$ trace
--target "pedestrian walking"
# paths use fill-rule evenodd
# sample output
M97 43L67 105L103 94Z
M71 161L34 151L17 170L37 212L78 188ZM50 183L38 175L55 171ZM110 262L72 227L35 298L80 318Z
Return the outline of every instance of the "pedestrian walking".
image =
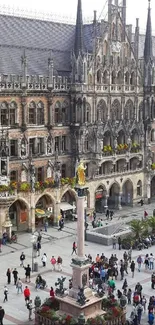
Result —
M153 310L151 310L148 315L148 321L149 325L153 325L154 323L154 317Z
M143 262L141 255L137 258L138 270L139 273L141 270L141 266Z
M132 291L129 287L127 294L127 296L128 304L131 305L131 303Z
M62 259L59 255L57 259L58 271L62 271Z
M27 308L29 311L29 320L32 321L32 308L33 310L32 300L30 300L27 304Z
M73 243L72 250L72 254L71 254L72 256L75 252L76 256L77 254L76 250L77 248L75 241Z
M132 274L132 278L134 278L135 267L135 263L136 262L132 261L130 267Z
M22 252L20 256L20 266L23 266L24 267L25 254Z
M28 278L30 283L31 271L31 269L29 264L28 263L27 267L24 268L26 272L25 273L25 277L26 277L25 281L26 283Z
M5 313L4 308L3 310L2 306L0 306L0 325L3 325L3 320Z
M48 225L48 221L46 220L44 224L44 229L46 233L47 231Z
M118 241L119 249L120 251L122 247L122 242L121 237L118 237Z
M41 231L41 229L39 233L38 232L37 242L40 242L41 243L42 238Z
M37 243L37 250L38 256L40 256L41 244L41 242L39 240Z
M54 270L55 271L56 260L54 256L53 255L51 259L52 271Z
M117 249L116 248L117 239L115 235L114 235L112 239L113 249Z
M28 287L29 286L25 286L24 292L24 296L26 304L26 307L28 302L29 302L30 298L30 291Z
M11 269L9 267L6 274L7 278L7 284L10 284L11 282Z
M41 259L41 260L44 268L46 266L47 258L47 257L46 253L44 253Z
M149 259L149 269L152 270L154 269L154 258L152 253L151 252Z
M17 287L17 293L18 295L20 291L22 293L23 292L22 287L22 282L20 278L17 280L16 289Z
M8 300L8 290L7 286L4 286L4 301L3 302L9 301Z
M18 272L16 268L15 268L12 273L13 275L14 281L14 285L18 284L17 283L18 276Z
M144 311L145 314L146 311L146 305L147 301L144 295L141 300L141 303L143 307Z
M143 307L141 303L139 303L136 308L137 312L137 316L138 324L142 323L141 322L141 320L143 309Z

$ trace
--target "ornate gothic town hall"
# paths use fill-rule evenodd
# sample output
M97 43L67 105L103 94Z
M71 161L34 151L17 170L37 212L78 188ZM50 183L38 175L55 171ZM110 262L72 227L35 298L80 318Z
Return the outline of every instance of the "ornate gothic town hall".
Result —
M136 21L136 28L126 24L126 16L127 4L125 0L119 5L117 0L108 0L107 13L107 20L98 21L96 10L92 23L83 24L82 0L78 0L76 25L71 24L0 14L0 154L0 232L2 232L10 218L13 226L20 230L34 229L36 220L43 211L51 219L56 222L61 212L73 211L76 216L76 193L74 189L77 162L81 160L85 163L88 191L85 200L85 207L87 211L103 211L105 206L115 209L120 209L124 206L132 206L143 198L147 203L155 198L155 76L154 70L155 39L152 35L151 24L151 2L146 0L146 7L147 23L145 35L140 34L138 17Z

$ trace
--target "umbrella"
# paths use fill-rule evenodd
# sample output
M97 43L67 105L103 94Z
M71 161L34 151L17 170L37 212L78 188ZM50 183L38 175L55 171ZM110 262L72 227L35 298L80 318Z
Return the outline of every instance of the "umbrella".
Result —
M35 215L39 218L46 217L50 217L51 213L51 212L43 210L44 209L35 209Z

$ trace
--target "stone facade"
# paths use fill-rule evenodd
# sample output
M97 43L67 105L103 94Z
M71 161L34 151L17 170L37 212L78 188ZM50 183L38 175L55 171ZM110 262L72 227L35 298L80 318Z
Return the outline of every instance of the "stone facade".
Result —
M126 1L124 0L121 8L116 1L108 0L108 22L97 22L95 12L93 24L89 26L91 30L89 37L91 48L84 43L84 26L82 20L82 13L81 0L78 0L77 20L75 31L75 42L70 62L70 71L62 74L56 66L51 53L48 60L48 76L28 75L28 61L25 51L22 55L22 75L2 75L0 86L0 123L1 145L1 158L0 169L2 186L10 182L31 182L30 163L35 167L35 182L42 182L50 178L74 178L77 161L84 160L87 167L87 183L88 189L87 208L91 210L103 211L104 207L116 208L121 209L122 205L133 205L141 199L150 199L151 195L149 191L152 174L152 170L146 168L146 155L155 148L154 124L149 132L152 142L152 149L150 149L150 143L145 121L144 116L144 99L146 95L144 80L144 70L145 60L139 57L138 45L139 39L139 26L137 22L133 43L131 26L126 26ZM53 207L52 213L56 222L61 208L61 202L67 201L72 204L76 201L76 193L70 186L66 185L47 189L42 192L21 192L10 194L12 198L8 200L6 193L1 192L0 198L1 220L1 228L5 220L5 214L8 207L13 220L14 216L19 229L34 228L35 220L35 209L39 200L39 207L45 209ZM150 89L147 94L147 98L154 97ZM27 216L24 220L25 210ZM23 217L19 217L22 211Z

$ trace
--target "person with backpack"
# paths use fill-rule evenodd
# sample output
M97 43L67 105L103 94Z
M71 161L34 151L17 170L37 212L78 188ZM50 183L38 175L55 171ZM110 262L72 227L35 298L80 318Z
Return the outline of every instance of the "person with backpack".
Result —
M77 256L76 248L77 250L77 247L75 241L73 243L72 250L72 254L71 254L72 256L74 252Z
M27 304L27 308L29 311L29 320L32 321L32 308L33 310L32 300L30 300Z
M23 266L24 267L25 254L22 252L20 256L20 266Z
M62 271L62 259L59 255L57 259L58 271Z

